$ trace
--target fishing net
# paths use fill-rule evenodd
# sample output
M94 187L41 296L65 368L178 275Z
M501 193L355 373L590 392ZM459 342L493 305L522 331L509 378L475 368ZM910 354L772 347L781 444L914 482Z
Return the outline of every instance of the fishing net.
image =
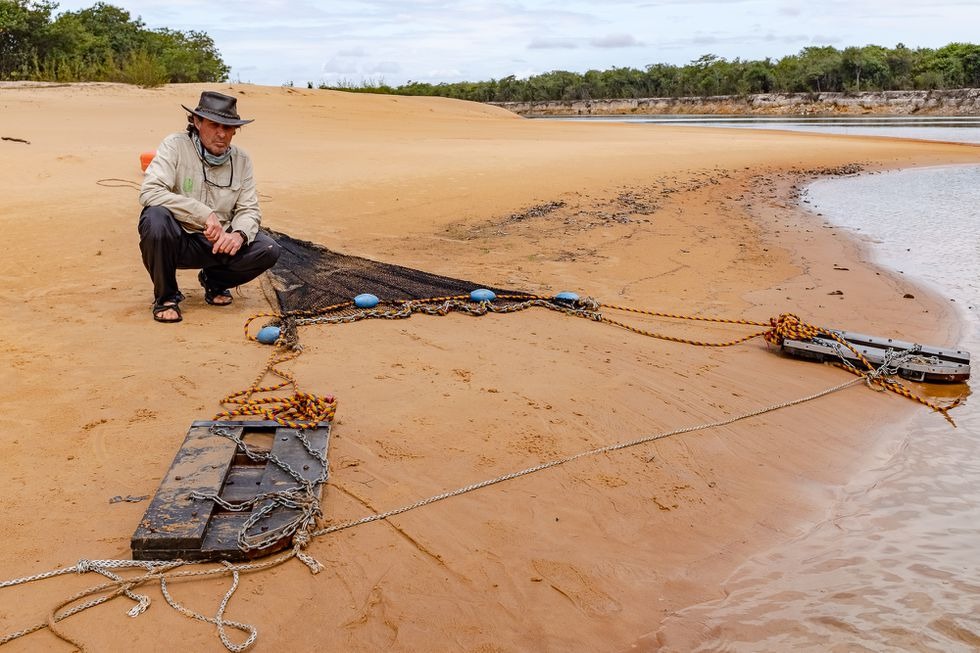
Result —
M499 294L522 294L512 290L498 288L466 280L447 277L406 267L339 253L317 244L297 239L286 234L269 230L270 236L278 242L282 249L278 262L267 274L280 310L284 314L299 311L312 311L343 302L348 302L361 293L370 293L385 301L391 301L465 295L478 288L487 288Z
M269 232L282 248L278 264L267 273L280 310L275 323L280 329L277 342L298 353L297 327L312 324L338 324L371 318L404 319L416 313L439 315L457 312L478 316L488 313L512 313L534 307L539 307L616 326L648 337L699 346L728 347L762 336L774 342L784 337L810 339L809 332L788 331L788 337L780 332L780 325L796 324L800 320L788 313L767 323L733 319L671 314L622 306L604 305L589 297L579 299L574 293L560 293L552 297L543 297L430 273L335 252L317 244L296 239L278 232ZM662 318L743 325L765 328L760 331L721 342L710 342L658 333L608 317L602 312L616 311ZM889 378L867 360L849 343L837 337L840 346L853 351L862 364L862 370L845 360L848 371L865 376L869 385L895 392L931 408L953 423L947 412L959 403L960 398L946 406L938 405L913 393L900 383ZM368 292L382 301L378 308L356 309L353 297ZM477 288L486 288L499 296L495 299L469 296ZM258 390L254 385L240 402L235 395L225 403L244 403ZM273 369L286 382L272 389L296 383L287 373ZM234 414L254 414L254 407L235 409ZM296 354L284 354L285 358L272 361L266 371ZM245 328L255 319L269 314L258 314L249 320ZM831 334L830 330L808 327L823 333Z

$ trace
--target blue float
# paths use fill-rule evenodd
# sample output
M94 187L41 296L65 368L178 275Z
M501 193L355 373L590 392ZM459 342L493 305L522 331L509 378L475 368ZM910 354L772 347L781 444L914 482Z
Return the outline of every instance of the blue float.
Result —
M474 290L470 293L470 300L474 302L493 302L496 298L496 294L492 291L488 289L481 289L483 288Z
M369 293L364 293L356 296L354 299L355 306L359 308L372 308L378 306L380 299L376 296Z
M556 294L555 297L556 300L573 302L579 300L579 295L576 293L568 291L563 291Z
M279 339L280 333L280 327L276 326L266 326L259 331L256 337L259 342L263 344L274 344Z

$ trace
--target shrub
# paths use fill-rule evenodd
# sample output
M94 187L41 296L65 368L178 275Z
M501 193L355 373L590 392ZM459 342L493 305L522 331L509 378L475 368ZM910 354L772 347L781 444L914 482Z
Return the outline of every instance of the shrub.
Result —
M124 63L118 76L118 81L146 88L158 87L169 82L169 77L166 68L161 62L153 57L145 50L140 50L131 54L128 60Z

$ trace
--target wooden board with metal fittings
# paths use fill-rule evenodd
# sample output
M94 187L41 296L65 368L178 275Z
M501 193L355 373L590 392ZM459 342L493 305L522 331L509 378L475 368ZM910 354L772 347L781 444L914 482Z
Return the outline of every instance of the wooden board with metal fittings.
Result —
M917 351L916 355L898 365L897 373L902 377L913 381L936 382L966 382L970 377L971 355L966 350L926 345L920 345L885 337L877 337L848 331L834 330L834 332L849 343L873 365L882 365L888 355L915 347ZM823 361L836 361L843 357L857 364L861 363L855 354L829 336L822 334L808 340L798 340L787 338L782 342L782 351L792 356Z
M239 435L252 450L272 453L308 480L316 480L322 472L320 463L308 453L292 429L271 421L194 421L184 441L131 539L133 560L221 560L238 561L256 558L285 549L292 543L288 537L262 549L243 551L238 547L238 535L251 512L228 512L211 500L190 498L191 492L214 493L230 503L244 501L263 493L279 491L296 486L298 482L275 464L253 461L230 439L212 431L213 425ZM318 427L304 431L311 447L326 458L330 426L324 422ZM280 506L258 525L256 533L275 528L296 516L298 511ZM322 488L317 484L314 489L318 497Z

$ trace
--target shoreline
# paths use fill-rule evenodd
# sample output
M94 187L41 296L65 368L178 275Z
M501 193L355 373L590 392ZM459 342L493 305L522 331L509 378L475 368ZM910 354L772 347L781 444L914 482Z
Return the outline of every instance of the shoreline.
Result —
M576 100L489 103L528 117L566 116L664 115L767 116L808 117L876 116L980 116L980 89L947 89L930 91L872 91L849 93L837 92L807 93L773 93L745 95Z
M684 608L632 643L628 650L670 652L724 646L749 649L775 645L808 649L845 636L855 646L968 648L977 638L967 622L959 630L934 627L957 618L957 593L947 589L958 582L954 573L939 580L920 582L919 571L946 567L961 570L972 568L969 561L948 562L947 556L929 550L936 537L969 540L969 532L958 533L958 519L941 508L946 501L962 500L972 488L968 469L955 488L937 479L942 462L953 455L972 460L970 445L961 452L955 431L936 422L928 411L916 411L894 425L883 425L874 430L872 443L853 477L841 485L822 518L812 521L804 533L753 554L723 581L724 596ZM910 285L932 295L931 301L945 310L937 321L947 327L947 346L976 348L978 317L963 305L954 287L930 278L921 270L908 275L895 267L893 243L891 255L878 246L881 232L857 230L832 216L827 217L801 204L799 208L813 218L846 231L857 258L890 276L899 285ZM964 386L910 384L936 393L937 400L947 401L964 392ZM962 434L976 426L976 411L965 404L961 410L952 412ZM884 174L967 165L976 170L977 163L922 167L906 167L871 171L858 174ZM889 564L896 558L915 559L914 571ZM870 591L876 598L852 603L851 597ZM774 629L774 612L791 623ZM933 600L911 604L904 600L912 595ZM954 550L956 543L946 542L943 550ZM852 637L858 627L868 631ZM937 521L932 510L943 516Z
M689 313L758 318L765 307L800 311L819 325L845 312L856 331L892 323L912 338L938 334L932 298L903 299L901 284L854 260L847 240L796 216L784 192L794 184L792 169L828 169L857 162L874 167L968 161L976 151L951 145L858 138L673 129L650 135L620 126L533 125L487 107L439 99L353 97L292 89L234 87L243 115L260 118L238 137L256 160L269 226L344 252L484 283L546 291L583 290L606 302ZM300 630L341 650L416 650L436 640L461 648L614 648L652 630L660 616L710 597L719 580L752 551L799 528L797 520L820 510L867 446L860 425L921 409L857 389L698 437L674 439L535 476L344 533L309 547L329 571L316 577L297 564L243 582L228 615L260 626L259 648L298 646ZM93 185L99 177L136 177L137 153L177 125L184 104L207 86L176 86L158 90L69 88L0 96L26 138L22 180L7 220L16 253L0 272L13 276L7 293L21 302L4 320L14 334L44 325L40 343L9 342L1 354L14 372L9 413L1 437L11 454L3 504L14 525L0 578L13 578L88 557L123 557L144 505L105 505L106 496L153 493L191 419L209 418L219 395L251 381L268 351L241 341L241 322L265 306L258 286L244 288L231 311L210 311L192 289L180 330L158 328L143 305L145 275L135 254L134 197ZM694 350L575 320L529 312L519 317L424 318L305 332L306 351L293 368L305 389L336 392L341 402L330 454L333 480L325 493L325 513L336 522L614 440L709 421L846 381L839 370L781 358L752 344L725 350ZM98 607L64 623L94 648L110 648L122 638L147 645L165 633L196 649L218 650L212 632L157 605L139 620L126 620L119 610ZM53 579L34 588L2 590L23 598L2 617L3 632L14 631L70 591ZM51 239L59 270L38 267L29 246L39 225ZM67 98L100 139L98 146L62 121ZM188 585L180 595L199 606L211 606L216 588ZM83 200L69 221L58 209L72 198ZM304 615L310 599L322 606L316 624ZM41 484L36 460L57 461ZM34 400L53 385L63 390L39 407ZM46 514L46 542L39 545L37 513ZM529 209L561 201L565 206L534 216ZM720 340L732 330L693 331ZM111 342L95 335L112 323ZM93 582L67 578L74 591ZM31 125L55 125L50 137ZM39 632L25 646L54 636ZM63 434L36 440L25 433ZM17 172L8 157L2 172Z
M907 275L893 264L887 263L888 254L876 251L876 237L843 224L828 222L848 232L862 254L864 262L888 272L895 280L911 279L914 285L933 295L937 302L946 309L947 317L956 318L947 321L958 327L957 331L949 333L949 339L953 344L967 338L966 326L976 320L964 303L956 302L951 304L949 295L950 289L944 287L940 282L928 279L920 272L913 272ZM871 174L903 172L901 171L968 167L980 170L980 159L976 162L967 162L951 164L941 164L922 167L915 166L883 169L871 172Z

